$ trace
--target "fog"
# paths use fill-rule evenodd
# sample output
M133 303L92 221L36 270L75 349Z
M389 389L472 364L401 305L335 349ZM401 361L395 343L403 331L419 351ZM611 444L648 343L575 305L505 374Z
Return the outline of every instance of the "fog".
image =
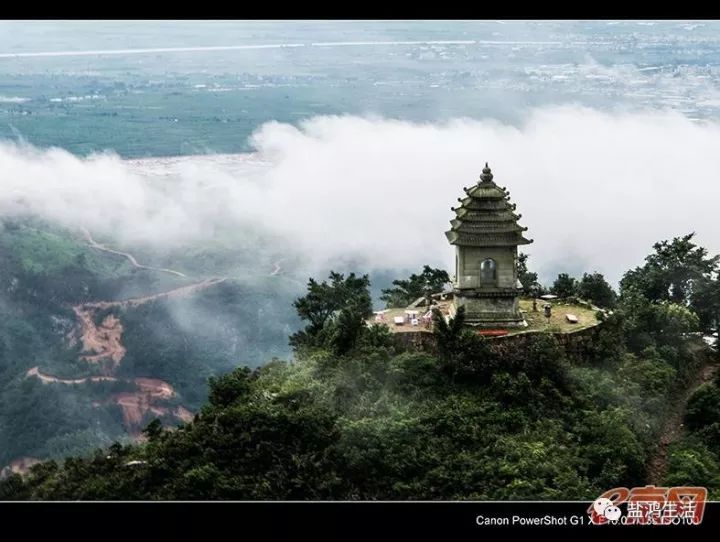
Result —
M451 268L453 252L444 235L463 187L473 185L487 160L498 184L508 188L534 243L521 249L531 254L530 265L548 283L559 272L599 271L615 282L629 268L640 265L655 241L696 231L698 241L712 252L720 252L720 224L716 217L720 193L720 124L699 123L673 112L604 112L578 106L536 108L519 127L492 121L458 119L440 124L421 124L374 117L320 116L295 125L273 122L262 125L250 139L256 152L250 155L217 155L126 161L109 153L81 159L61 149L39 150L23 143L0 143L0 211L3 216L34 214L70 227L84 227L126 245L147 244L172 247L205 242L222 233L235 235L239 251L248 246L246 233L261 229L289 242L316 267L332 267L335 261L352 259L371 268L418 268L425 263Z

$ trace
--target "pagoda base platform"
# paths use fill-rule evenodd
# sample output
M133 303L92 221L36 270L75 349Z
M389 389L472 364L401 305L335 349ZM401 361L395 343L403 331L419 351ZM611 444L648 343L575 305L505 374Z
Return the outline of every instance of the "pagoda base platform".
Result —
M524 328L528 326L519 307L519 298L514 296L502 297L495 296L481 297L467 297L455 294L451 311L453 315L461 305L465 308L465 325L476 328L491 328L495 329L516 328Z

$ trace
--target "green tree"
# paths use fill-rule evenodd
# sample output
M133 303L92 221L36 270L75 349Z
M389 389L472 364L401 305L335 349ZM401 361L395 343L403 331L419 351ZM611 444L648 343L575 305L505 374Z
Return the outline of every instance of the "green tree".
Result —
M246 398L252 389L252 380L255 375L248 367L240 367L229 373L220 377L212 376L209 379L209 403L215 406L227 406L240 401Z
M0 501L11 500L24 500L30 498L30 488L25 485L22 476L16 473L11 473L5 479L0 478Z
M365 329L361 336L361 345L371 349L389 349L393 347L394 343L393 338L393 334L387 326L382 324L372 324Z
M159 418L154 418L141 432L147 437L149 441L153 441L158 439L163 434L163 428L162 423Z
M536 285L540 286L537 292L538 296L542 294L544 290L537 282L538 277L537 273L528 271L527 263L529 255L521 252L518 257L517 266L518 279L522 285L524 294L529 295L534 294L533 290Z
M643 451L637 435L632 432L630 422L634 414L621 406L594 413L582 422L578 428L578 432L584 449L584 456L589 460L588 471L590 478L594 480L602 487L614 487L620 482L629 486L640 485L644 477Z
M421 274L412 274L407 280L393 280L394 287L382 290L381 300L386 301L387 308L405 307L426 294L428 287L434 293L441 291L450 281L449 275L446 271L425 265Z
M718 465L716 456L704 446L698 443L688 442L681 442L671 446L668 456L668 472L662 485L673 486L682 486L689 485L706 487L711 489L720 487L720 469Z
M577 286L577 280L565 273L560 273L551 288L551 292L561 298L571 297L576 294Z
M329 338L328 344L336 355L344 355L354 348L365 328L365 322L367 315L355 303L350 303L348 306L341 309L335 322L332 333Z
M695 282L693 286L693 293L690 305L693 310L699 317L701 328L706 331L716 329L720 323L720 278L702 277Z
M646 257L646 262L643 266L627 272L621 281L621 293L628 289L634 289L639 291L651 301L671 301L677 303L688 303L691 299L695 284L704 278L708 278L716 272L720 256L709 257L706 249L697 245L693 242L694 232L682 237L676 237L670 242L666 240L653 245L655 252Z
M436 338L438 351L441 358L450 359L457 353L459 342L464 330L465 318L465 307L461 305L457 309L455 316L447 321L441 311L437 309L433 309L433 322L434 326L433 330Z
M489 381L499 357L492 354L484 338L471 330L465 327L465 306L459 306L454 317L446 321L441 312L437 309L433 311L434 331L436 339L438 355L442 371L450 377L452 381L459 380L476 383Z
M716 422L720 422L720 389L713 383L707 383L700 386L693 394L688 401L685 416L685 422L689 430L697 430Z
M601 273L595 272L591 274L585 272L582 278L577 285L577 296L591 302L600 307L607 308L614 308L617 299L617 295Z
M682 343L682 336L687 333L695 331L699 328L699 318L687 306L667 301L653 303L640 292L633 289L626 289L620 299L618 306L622 319L624 332L628 343L631 347L641 350L654 344L676 346Z
M347 277L334 271L330 273L329 280L319 283L311 277L308 283L308 293L293 303L300 318L309 322L305 329L292 335L289 343L296 349L305 346L320 346L332 344L340 351L347 351L357 338L366 318L372 314L372 302L369 290L370 282L367 274L360 277L351 272Z

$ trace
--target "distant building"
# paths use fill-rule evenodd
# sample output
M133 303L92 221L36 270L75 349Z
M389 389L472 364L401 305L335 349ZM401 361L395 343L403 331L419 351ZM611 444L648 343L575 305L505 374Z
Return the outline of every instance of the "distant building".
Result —
M527 325L519 308L519 296L522 287L519 281L517 272L518 246L531 243L532 239L526 239L522 233L528 229L517 224L521 215L514 212L517 205L510 203L509 193L506 189L495 184L491 170L486 163L479 181L474 187L465 189L466 196L459 199L461 206L450 209L456 213L456 218L450 221L452 227L446 234L449 242L456 247L455 276L451 314L461 306L465 307L467 324L475 327L494 328L521 327Z

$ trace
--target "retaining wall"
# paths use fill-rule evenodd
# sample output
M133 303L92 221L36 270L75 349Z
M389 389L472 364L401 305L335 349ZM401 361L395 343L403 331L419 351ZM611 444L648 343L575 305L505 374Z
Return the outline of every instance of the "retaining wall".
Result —
M553 332L540 330L523 332L515 334L495 337L484 337L492 345L506 345L511 342L520 347L526 344L539 334L552 335L560 346L565 349L568 356L585 357L593 353L597 338L603 326L599 323L595 325L572 332ZM432 332L423 330L418 331L395 333L393 337L397 345L403 348L435 352L436 348L435 336Z

